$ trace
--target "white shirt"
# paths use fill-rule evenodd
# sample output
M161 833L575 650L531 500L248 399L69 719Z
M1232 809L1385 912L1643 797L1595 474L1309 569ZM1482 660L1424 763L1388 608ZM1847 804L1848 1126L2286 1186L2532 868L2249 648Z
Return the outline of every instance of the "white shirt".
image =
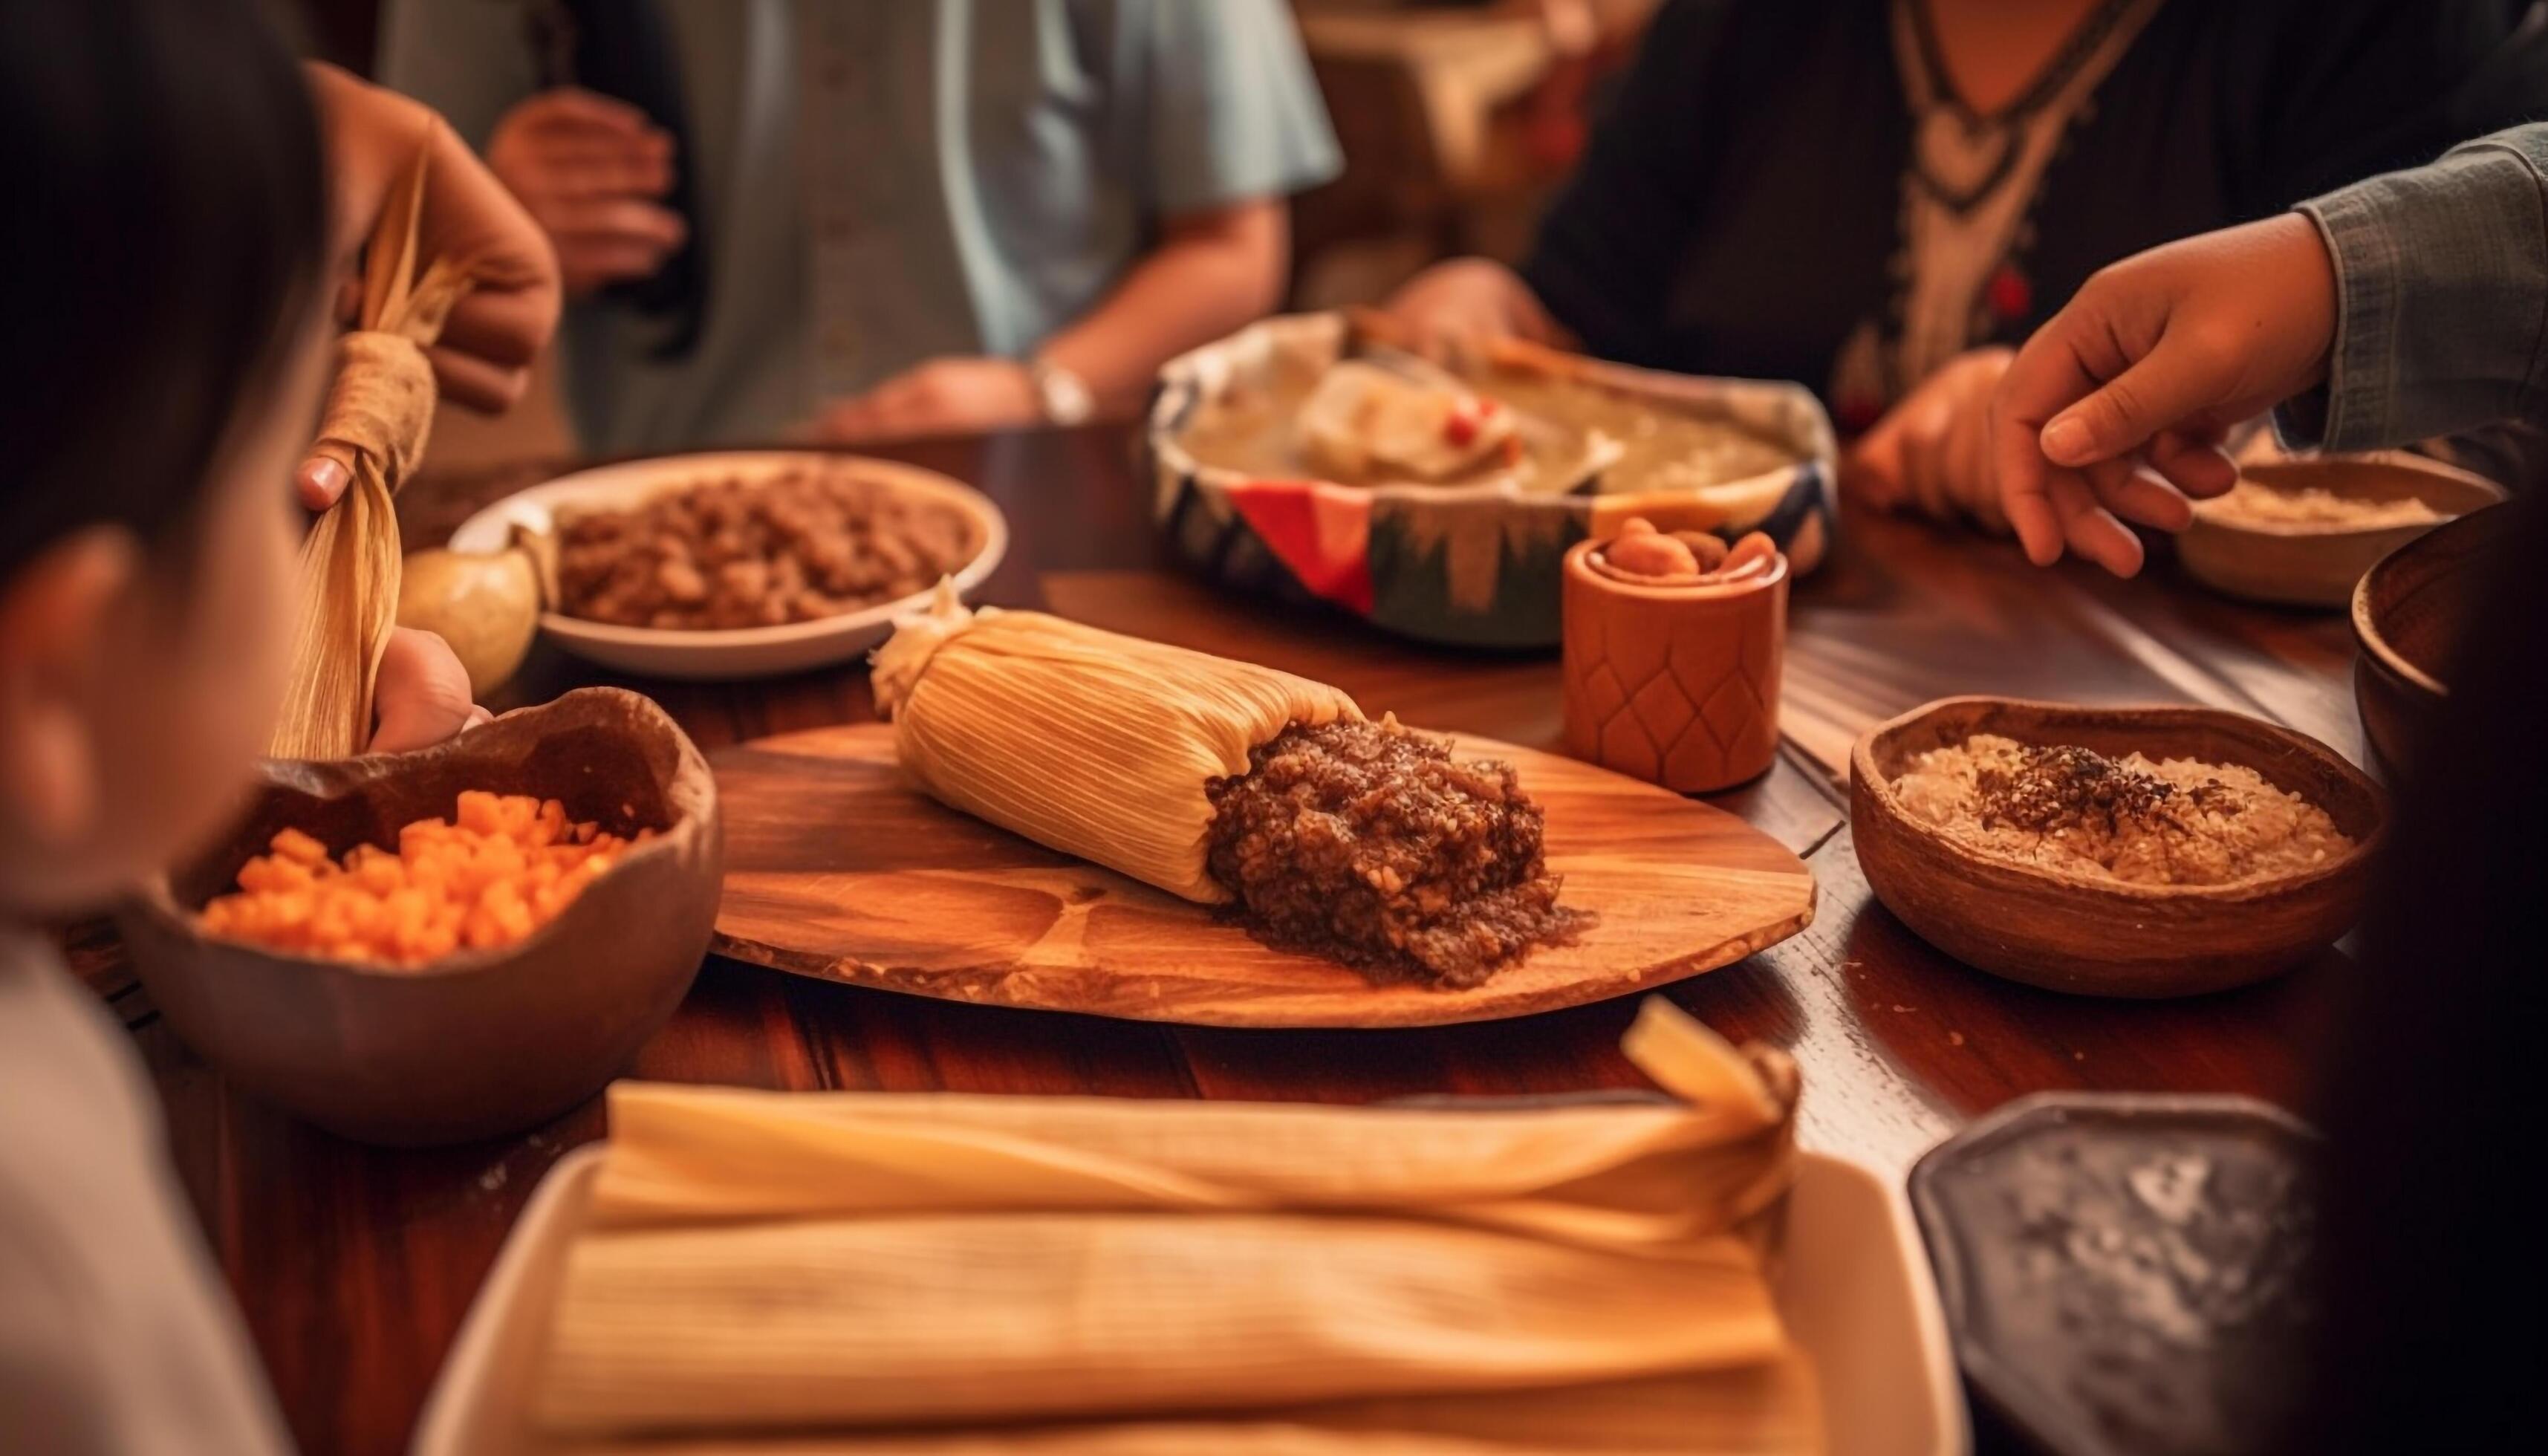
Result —
M290 1441L238 1318L168 1162L156 1101L126 1032L39 940L0 929L0 1448L15 1456L267 1456L290 1451Z

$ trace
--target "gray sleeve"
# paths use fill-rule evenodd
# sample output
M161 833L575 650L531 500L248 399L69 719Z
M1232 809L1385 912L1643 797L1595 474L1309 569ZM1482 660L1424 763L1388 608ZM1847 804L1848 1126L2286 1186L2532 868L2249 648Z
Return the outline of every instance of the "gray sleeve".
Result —
M1279 0L1153 0L1121 8L1118 16L1140 25L1139 62L1147 90L1144 109L1153 206L1168 217L1253 199L1286 196L1329 180L1341 169L1341 156L1290 9Z
M2328 247L2338 281L2338 321L2325 389L2283 407L2277 421L2291 441L2344 451L2378 448L2502 420L2548 419L2548 124L2507 131L2458 147L2431 166L2380 176L2302 204Z
M472 147L483 153L497 125L506 112L538 90L538 72L527 26L528 7L519 0L385 0L381 13L376 80L437 109Z

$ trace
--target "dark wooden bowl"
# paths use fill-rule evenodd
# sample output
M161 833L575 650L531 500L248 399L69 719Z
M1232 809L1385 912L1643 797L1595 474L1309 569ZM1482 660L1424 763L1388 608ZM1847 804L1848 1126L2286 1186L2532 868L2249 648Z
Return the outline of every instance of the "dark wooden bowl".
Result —
M2252 982L2289 970L2344 934L2355 923L2387 817L2386 800L2371 779L2330 749L2298 733L2235 714L2200 707L2092 707L1985 697L1956 697L1933 702L1866 732L1852 752L1852 831L1862 867L1880 900L1916 933L1951 956L1995 974L2065 993L2149 998L2202 994ZM2112 757L2132 752L2249 767L2270 782L2320 805L2355 844L2351 851L2296 875L2222 886L2147 886L2013 863L1966 848L1905 810L1894 790L1894 779L1913 756L1975 736L1989 733L2028 743L2078 745Z
M535 1127L582 1101L610 1079L682 999L704 957L719 897L723 844L715 786L702 756L658 704L621 688L589 688L500 718L432 750L328 763L267 762L245 818L221 844L144 888L118 916L141 982L170 1025L213 1065L247 1089L334 1133L363 1141L407 1145L461 1141ZM392 846L405 823L452 814L459 791L470 788L560 798L571 816L621 834L660 830L526 941L499 952L461 952L422 968L399 969L302 957L205 937L194 914L284 827L303 829L339 855L361 842Z
M2437 527L2385 556L2364 575L2352 595L2351 622L2358 648L2354 674L2355 698L2376 768L2384 778L2396 783L2402 766L2412 762L2414 744L2448 698L2445 670L2486 577L2490 555L2502 535L2502 518L2490 507Z

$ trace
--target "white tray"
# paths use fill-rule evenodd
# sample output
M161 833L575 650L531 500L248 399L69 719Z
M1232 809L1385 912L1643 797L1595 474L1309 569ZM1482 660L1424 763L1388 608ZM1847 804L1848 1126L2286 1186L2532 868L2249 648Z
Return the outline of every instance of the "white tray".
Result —
M1878 1176L1847 1160L1811 1151L1801 1153L1776 1300L1792 1333L1813 1360L1824 1400L1829 1448L1836 1456L1958 1456L1970 1447L1963 1402L1943 1316L1928 1266L1902 1197ZM604 1148L596 1143L570 1152L554 1166L531 1197L466 1318L420 1415L411 1456L530 1456L544 1448L525 1417L565 1248L578 1226Z

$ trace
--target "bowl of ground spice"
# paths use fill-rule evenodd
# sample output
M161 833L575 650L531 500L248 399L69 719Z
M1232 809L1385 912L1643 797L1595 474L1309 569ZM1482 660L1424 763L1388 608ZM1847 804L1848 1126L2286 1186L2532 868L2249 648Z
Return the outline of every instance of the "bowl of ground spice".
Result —
M2199 707L2097 707L1961 696L1934 702L1868 731L1853 750L1853 837L1867 882L1893 914L1938 949L1980 969L2050 989L2103 996L2167 997L2216 991L2281 974L2320 952L2355 924L2388 810L2378 785L2340 756L2309 737L2233 713Z
M2346 607L2358 583L2375 562L2445 522L2502 501L2506 494L2495 483L2435 460L2400 451L2368 455L2311 457L2246 464L2230 493L2196 504L2193 523L2178 537L2178 556L2188 573L2207 586L2242 599L2330 609Z
M658 704L626 689L594 687L511 713L418 754L265 763L239 822L224 839L149 885L118 916L138 976L169 1025L226 1077L305 1120L354 1139L402 1146L461 1141L536 1127L583 1101L618 1073L684 996L707 948L721 887L722 838L714 781L701 755Z

